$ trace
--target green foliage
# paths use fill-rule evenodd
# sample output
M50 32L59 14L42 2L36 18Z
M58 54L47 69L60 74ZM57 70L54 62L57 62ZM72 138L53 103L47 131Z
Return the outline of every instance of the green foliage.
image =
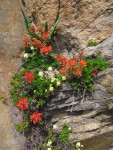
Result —
M94 59L86 59L86 62L87 66L83 69L83 73L82 77L78 78L76 77L70 80L70 82L72 86L75 90L79 88L79 89L84 90L82 89L86 89L86 91L92 92L93 88L92 90L94 79L94 78L99 71L102 71L108 68L108 65L106 61L99 57L98 57Z
M59 65L56 59L53 57L52 56L44 57L38 54L37 50L33 56L28 58L23 66L25 67L23 68L29 68L29 69L34 67L38 67L38 69L47 69L49 66L58 68L59 66Z
M43 39L37 34L29 31L29 35L33 38L35 38L40 41L43 42Z
M66 144L67 149L68 147L70 148L71 146L71 149L69 150L76 150L76 143L72 141L69 141L69 135L71 132L71 127L70 127L66 124L65 123L61 131L59 132L58 133L57 128L55 129L49 128L48 134L45 138L44 143L42 147L42 150L45 150L51 148L51 150L62 150L62 146L64 146Z
M0 96L0 101L4 102L6 99L5 97Z
M16 126L15 126L17 131L22 132L20 131L27 130L29 129L29 121L28 120L24 120L21 124L16 124Z
M52 39L56 29L59 22L62 16L61 14L58 18L58 19L52 27L51 27L49 39L51 40Z
M69 135L71 131L69 130L69 126L66 124L65 123L62 130L59 134L59 139L64 142L68 143L69 141Z
M21 8L22 13L25 21L27 31L29 31L30 30L31 22L27 16L26 15L23 9Z
M25 21L27 31L28 31L30 36L33 38L35 38L41 41L42 43L43 41L43 39L37 34L30 31L31 23L31 22L27 16L26 15L23 9L21 8L22 13ZM63 15L59 15L58 19L55 23L51 28L50 30L50 34L48 40L49 43L53 38L55 31L62 16ZM46 21L43 26L44 30L44 32L47 32L48 30L48 24Z
M97 44L97 42L92 40L90 40L87 45L89 47L96 46Z
M43 26L44 26L43 29L44 27L44 32L47 32L48 30L48 23L46 21Z
M24 71L21 71L14 76L11 84L12 84L12 88L11 93L13 97L13 101L14 105L16 104L19 98L23 96L23 88L20 86L23 84L22 77L22 72ZM20 83L21 83L21 84L20 85Z

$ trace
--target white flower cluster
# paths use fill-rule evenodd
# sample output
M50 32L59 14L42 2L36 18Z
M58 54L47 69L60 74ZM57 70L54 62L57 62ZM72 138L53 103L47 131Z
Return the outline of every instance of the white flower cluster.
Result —
M56 85L57 87L61 85L61 82L59 78L58 78L54 76L59 74L57 73L59 73L57 69L55 69L50 66L51 67L48 67L47 71L43 72L41 71L40 70L38 75L43 81L43 77L45 77L51 80L49 81L51 82L49 86L49 89L45 89L45 92L49 91L48 90L52 92L53 90L54 92L54 88L53 85ZM66 80L66 77L64 76L63 75L61 80L63 81Z
M70 127L67 129L70 131L72 131L72 128Z
M52 142L50 139L47 144L48 148L47 150L52 150L51 146Z
M25 53L25 51L23 53L23 57L26 59L29 57L33 56L28 53ZM34 48L35 47L31 46L31 50L34 50Z
M76 150L82 150L80 149L84 146L79 142L77 142L76 145Z
M25 53L24 52L23 57L27 59L29 57L29 53Z

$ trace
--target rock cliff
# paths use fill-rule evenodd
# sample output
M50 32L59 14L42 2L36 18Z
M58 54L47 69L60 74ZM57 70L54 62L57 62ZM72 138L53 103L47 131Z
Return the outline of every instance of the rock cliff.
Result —
M24 5L27 13L31 20L39 26L46 21L48 21L49 25L53 24L59 7L60 7L60 13L63 13L63 16L58 28L58 32L57 39L56 43L54 43L58 52L62 53L68 57L72 57L73 53L78 53L81 49L85 49L85 57L92 57L98 55L107 60L110 64L110 68L104 71L99 73L96 78L94 85L95 89L92 95L86 96L85 101L81 102L76 99L76 93L74 96L72 89L63 85L57 94L52 99L48 105L46 109L52 112L52 122L57 124L60 128L64 122L68 123L71 125L74 132L71 137L77 140L81 140L110 131L113 131L113 120L112 122L113 114L113 67L113 7L113 1L111 0L107 1L103 0L97 1L99 0L60 0L60 5L58 5L58 0L34 0L31 2L27 0L23 1ZM88 42L92 40L96 42L96 46L88 47Z
M17 121L20 118L15 117L14 110L13 112L12 100L10 95L11 85L11 81L13 76L18 70L21 65L21 61L17 58L18 51L20 50L22 38L24 37L25 31L25 27L23 18L20 9L20 5L19 1L15 0L0 0L0 99L5 99L5 102L0 101L0 150L19 150L23 149L24 141L25 141L24 137L19 135L16 131L14 125ZM17 116L18 114L17 109L15 112Z

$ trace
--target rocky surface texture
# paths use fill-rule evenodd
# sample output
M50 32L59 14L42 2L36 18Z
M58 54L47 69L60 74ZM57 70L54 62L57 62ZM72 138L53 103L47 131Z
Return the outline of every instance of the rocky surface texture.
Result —
M58 124L59 128L65 123L69 123L72 128L73 132L71 137L77 140L81 140L95 136L106 132L113 131L113 1L111 0L107 1L103 0L97 1L99 0L64 0L66 1L60 0L60 13L64 14L58 28L57 42L53 44L55 44L56 50L71 58L74 52L76 53L82 49L85 49L85 57L92 57L98 55L107 60L110 64L110 68L106 70L99 73L96 78L94 85L95 89L92 95L86 95L86 99L82 100L82 97L77 98L77 96L70 87L65 87L65 85L59 89L59 91L52 99L50 103L48 103L47 110L51 111L52 117L52 122ZM31 20L39 26L45 21L48 21L49 25L53 24L58 10L58 0L33 0L32 2L28 0L23 0L24 5L27 13ZM87 45L90 40L93 40L97 42L97 46L89 47ZM111 142L107 144L111 145Z
M91 0L59 0L61 1L60 6L60 13L64 14L60 23L59 28L59 38L57 37L58 41L60 40L59 46L57 47L61 50L67 49L68 51L72 50L73 51L77 50L80 48L84 48L86 47L89 40L94 40L98 42L96 43L101 43L110 36L111 36L113 29L113 1L111 0L106 1L104 0L97 1ZM28 16L39 26L42 22L48 21L49 25L53 24L56 17L56 14L58 10L58 0L33 0L32 2L28 0L23 0Z
M112 84L113 78L113 68L110 68L106 70L99 73L98 74L95 80L94 89L95 89L92 95L86 95L83 101L83 97L77 97L78 95L76 92L75 94L71 88L64 85L61 89L60 87L58 94L57 92L56 94L48 104L47 109L48 110L52 111L52 122L57 124L60 130L60 127L65 123L69 123L72 128L73 132L72 133L71 138L77 140L82 140L86 138L89 138L96 135L110 131L113 131L113 86L113 82Z
M17 71L21 64L20 60L16 57L17 54L20 48L22 43L21 43L23 36L24 38L25 31L25 27L23 18L20 9L20 4L18 0L0 0L0 99L5 99L5 102L0 101L0 150L21 150L23 146L25 140L23 136L21 134L21 136L15 131L14 122L16 123L19 118L15 117L14 110L13 112L12 100L10 96L10 92L11 88L10 84L12 77ZM15 110L16 115L18 114L17 110Z

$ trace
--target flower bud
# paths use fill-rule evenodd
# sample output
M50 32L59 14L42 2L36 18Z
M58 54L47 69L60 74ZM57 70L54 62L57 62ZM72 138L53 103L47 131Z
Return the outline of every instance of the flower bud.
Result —
M55 89L52 87L50 87L49 90L52 91Z
M63 81L67 79L66 78L65 76L62 76L62 79Z
M61 82L59 81L57 81L56 85L57 83L57 86L61 85Z
M41 70L39 73L40 78L41 77L43 76L43 72Z
M48 67L48 71L52 71L53 70L52 67Z
M24 53L24 58L28 58L29 56L29 54L28 53Z
M55 80L54 76L52 79L51 77L51 82L54 82Z
M31 50L34 50L34 48L35 47L31 46Z

